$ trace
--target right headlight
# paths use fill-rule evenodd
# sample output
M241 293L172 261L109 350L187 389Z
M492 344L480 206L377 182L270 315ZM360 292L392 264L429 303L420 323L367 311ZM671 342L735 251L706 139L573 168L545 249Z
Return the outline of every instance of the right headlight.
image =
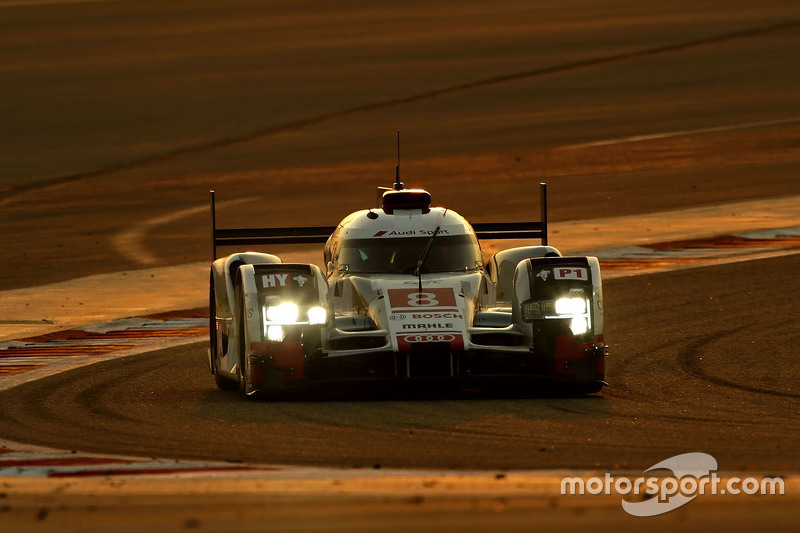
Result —
M521 307L522 319L527 322L544 319L548 320L555 319L569 320L569 327L572 334L578 336L587 333L591 329L590 301L586 297L564 297L553 300L532 301L524 302Z
M587 307L587 299L580 297L569 297L565 298L560 298L555 301L554 307L557 315L582 315L586 313Z
M585 334L589 331L589 318L587 317L580 316L571 318L569 327L573 335L578 336Z
M327 312L325 308L321 306L315 306L308 309L308 323L311 325L321 325L327 323Z

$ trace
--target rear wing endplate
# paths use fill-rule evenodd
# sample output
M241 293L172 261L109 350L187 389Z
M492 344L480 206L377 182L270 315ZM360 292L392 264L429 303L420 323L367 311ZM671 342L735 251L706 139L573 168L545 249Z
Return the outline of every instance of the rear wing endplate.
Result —
M540 195L540 221L536 222L512 222L490 223L477 223L471 224L478 238L483 239L540 239L542 245L548 245L548 225L547 202L547 188L546 183L539 183Z
M267 228L218 228L216 224L216 214L215 191L210 191L211 203L212 233L212 246L213 260L217 259L217 246L237 246L324 243L325 243L337 226Z
M217 259L217 247L225 246L300 244L325 243L337 226L292 227L276 228L217 228L216 217L215 192L210 190L211 202L212 235L213 260ZM541 239L541 245L548 245L547 224L547 195L545 183L540 183L540 222L479 223L471 224L479 239Z

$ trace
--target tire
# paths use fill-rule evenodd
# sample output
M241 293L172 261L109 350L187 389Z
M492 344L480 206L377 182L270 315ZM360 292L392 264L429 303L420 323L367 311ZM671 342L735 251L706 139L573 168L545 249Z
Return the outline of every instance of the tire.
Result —
M602 391L605 385L601 382L591 382L585 384L580 388L581 394L586 395L591 394L598 393Z
M223 391L227 391L234 390L238 388L238 384L236 381L222 377L217 372L214 375L216 385L219 389Z
M604 383L597 381L590 382L582 382L571 384L563 390L566 395L572 397L583 396L598 393L602 391L604 387Z
M211 372L214 376L216 386L223 391L227 391L236 389L238 385L236 381L223 377L218 373L217 360L217 342L216 319L216 311L215 290L212 279L210 284L209 305L209 336L210 342L209 353Z
M212 374L216 375L215 362L217 358L217 342L216 319L216 312L215 289L213 277L213 273L212 273L209 285L210 288L209 293L209 361Z
M235 307L233 311L234 319L237 330L236 334L238 339L237 346L237 365L238 387L241 394L247 398L250 398L247 394L246 377L248 373L246 369L247 361L245 343L244 304L244 298L241 278L237 275L235 286Z

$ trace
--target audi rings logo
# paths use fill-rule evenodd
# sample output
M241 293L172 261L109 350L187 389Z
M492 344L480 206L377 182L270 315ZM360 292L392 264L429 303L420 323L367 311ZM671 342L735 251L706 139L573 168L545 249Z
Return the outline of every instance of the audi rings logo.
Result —
M390 315L390 317L391 320L404 320L406 319L406 315L404 314L394 314Z
M412 334L403 336L403 341L410 343L441 342L452 342L456 340L456 336L451 334L431 333L428 334Z

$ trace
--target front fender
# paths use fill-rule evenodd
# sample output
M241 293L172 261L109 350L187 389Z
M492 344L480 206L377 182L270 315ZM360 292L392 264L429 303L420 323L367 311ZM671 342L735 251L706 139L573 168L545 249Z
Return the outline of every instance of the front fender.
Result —
M319 268L310 264L280 264L243 265L239 268L241 300L241 312L235 307L233 331L239 332L235 341L242 368L239 372L243 377L245 394L249 394L260 390L280 388L285 380L303 379L306 374L305 370L313 355L319 351L321 335L333 328L334 320L330 294L325 277ZM320 309L324 310L324 316L319 316ZM286 305L292 312L286 313Z
M250 264L270 264L281 263L281 259L275 255L255 252L243 252L229 255L214 261L211 266L211 282L214 289L216 316L222 318L232 318L235 278L241 265Z
M513 280L515 270L520 263L526 259L532 258L551 257L558 257L562 255L557 249L551 246L528 246L513 248L501 251L493 255L487 267L490 277L496 286L496 300L498 303L506 303L512 300L513 290Z
M557 374L568 374L581 381L602 381L604 377L604 358L606 354L604 340L604 320L602 286L599 263L596 257L544 257L523 260L516 267L513 280L514 290L512 305L512 320L525 330L525 339L533 351L547 360L551 371Z

